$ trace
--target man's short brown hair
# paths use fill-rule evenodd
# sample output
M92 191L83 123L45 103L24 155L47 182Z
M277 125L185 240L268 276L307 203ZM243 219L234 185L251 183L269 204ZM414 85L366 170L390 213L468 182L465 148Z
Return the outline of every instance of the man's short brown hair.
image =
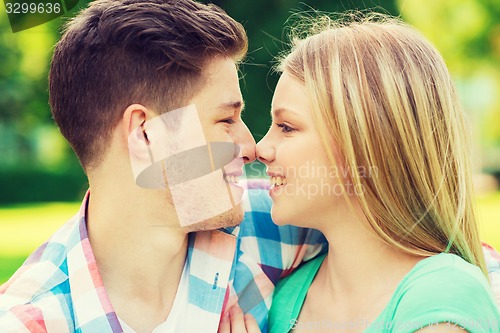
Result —
M243 58L247 50L248 41L243 27L215 5L207 5L188 0L97 0L70 21L61 39L56 45L52 61L49 78L50 103L53 116L63 135L70 143L85 169L99 165L113 130L121 118L125 109L131 104L138 103L161 113L183 106L199 89L203 83L202 70L210 60L217 56L231 57L237 62Z

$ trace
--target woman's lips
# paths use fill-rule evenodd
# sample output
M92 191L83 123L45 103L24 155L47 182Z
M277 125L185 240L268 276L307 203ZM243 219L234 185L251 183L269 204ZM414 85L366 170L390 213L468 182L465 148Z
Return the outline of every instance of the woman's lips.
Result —
M285 176L271 176L270 178L271 186L272 188L285 185L287 184L287 181Z

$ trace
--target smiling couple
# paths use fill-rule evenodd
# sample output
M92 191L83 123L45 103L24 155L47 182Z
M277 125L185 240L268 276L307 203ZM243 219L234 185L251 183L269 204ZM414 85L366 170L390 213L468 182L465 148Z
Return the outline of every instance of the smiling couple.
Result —
M375 16L343 22L321 18L306 38L296 39L291 51L279 61L280 78L272 102L272 126L257 146L241 117L243 102L236 68L248 49L244 28L218 7L185 0L97 0L71 20L54 51L49 79L50 103L55 121L81 161L91 186L78 213L35 252L0 290L0 332L124 332L128 333L267 332L311 331L342 332L498 332L499 314L494 297L500 295L500 255L486 245L481 246L475 219L466 121L448 72L438 52L413 29L390 17ZM243 165L258 159L265 164L272 183L269 192L262 180L240 180ZM336 173L293 173L306 165ZM330 191L351 185L358 191ZM305 324L329 322L329 327ZM356 170L377 170L367 174Z

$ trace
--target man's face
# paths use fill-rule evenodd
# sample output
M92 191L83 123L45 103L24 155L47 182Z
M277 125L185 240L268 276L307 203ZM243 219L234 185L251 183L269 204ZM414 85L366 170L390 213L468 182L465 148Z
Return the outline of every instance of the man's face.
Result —
M233 161L223 167L223 177L216 177L206 188L197 188L196 191L207 192L209 199L199 203L198 209L202 211L218 204L216 195L217 189L224 188L225 191L220 192L222 196L220 201L227 200L230 195L231 208L213 217L187 227L191 231L216 229L221 227L237 225L243 220L243 211L241 205L241 198L244 189L238 185L238 176L242 175L243 164L252 162L255 158L255 142L249 130L241 118L241 114L244 105L239 85L239 80L236 66L233 60L229 58L214 58L204 71L205 84L188 104L195 104L203 132L207 143L227 142L238 146L235 152L238 156ZM217 155L219 149L230 149L231 145L222 147L211 145L211 155ZM217 164L213 167L218 168Z
M138 185L143 188L161 190L152 192L159 204L168 204L174 207L180 225L189 231L208 230L239 224L243 217L241 203L244 190L238 182L238 177L242 176L244 163L252 162L255 158L255 141L241 118L243 104L235 62L228 58L214 58L202 72L201 78L203 85L185 107L169 111L154 117L135 129L129 136L129 148L134 176Z

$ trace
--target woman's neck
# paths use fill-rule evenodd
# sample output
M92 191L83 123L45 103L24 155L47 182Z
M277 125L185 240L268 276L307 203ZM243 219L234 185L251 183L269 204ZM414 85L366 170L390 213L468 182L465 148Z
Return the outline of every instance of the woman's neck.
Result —
M360 320L373 321L386 306L401 280L422 258L406 254L385 243L369 231L368 221L361 219L359 214L355 214L346 209L344 214L340 214L341 209L336 211L335 216L331 216L328 223L323 223L319 229L323 232L329 243L329 252L319 271L311 287L311 292L317 291L325 301L329 299L329 309L335 309L335 313L333 320ZM314 296L308 299L314 300ZM329 315L325 312L324 317Z

